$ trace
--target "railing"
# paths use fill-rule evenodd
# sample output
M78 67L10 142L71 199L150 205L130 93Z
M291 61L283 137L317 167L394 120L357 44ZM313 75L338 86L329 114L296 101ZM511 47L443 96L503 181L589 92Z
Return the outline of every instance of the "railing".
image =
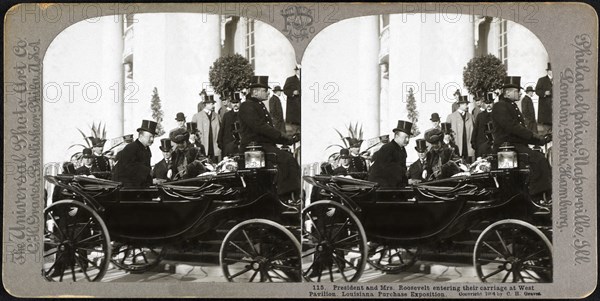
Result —
M59 174L62 170L62 162L51 162L45 164L43 170L43 177L47 175L51 175L54 176ZM52 204L52 196L55 185L49 182L44 180L44 186L45 190L47 193L45 201L45 205L46 207Z

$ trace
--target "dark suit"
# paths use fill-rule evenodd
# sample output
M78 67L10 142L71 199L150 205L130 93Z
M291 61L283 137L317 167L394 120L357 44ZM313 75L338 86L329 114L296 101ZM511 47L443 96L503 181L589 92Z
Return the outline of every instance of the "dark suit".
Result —
M532 131L533 133L537 133L538 132L534 106L531 98L527 95L525 95L521 101L521 109L525 124L525 127Z
M425 170L427 170L427 179L429 180L447 178L458 172L459 172L458 167L452 162L449 161L459 159L458 155L452 147L442 142L442 146L437 150L430 148L427 153L426 156Z
M379 151L377 151L373 157L374 162L369 171L368 180L370 181L379 183L381 187L391 187L396 188L405 186L407 183L406 170L406 160L407 154L405 148L398 145L394 140L381 147Z
M154 165L152 172L152 177L158 179L170 180L167 176L169 168L169 163L168 165L165 159L163 159Z
M285 133L286 132L282 106L281 105L281 101L279 97L275 95L273 95L269 100L269 110L272 117L274 127L283 133Z
M262 101L252 97L248 97L246 101L241 104L239 114L240 121L241 149L244 149L251 142L255 142L263 147L263 150L267 153L275 153L278 172L277 181L277 191L279 195L300 191L300 168L296 160L291 153L279 149L275 144L279 144L288 142L281 132L273 127L273 122L270 115Z
M546 97L544 92L549 91L552 93L552 88L553 84L551 79L547 76L543 77L539 78L535 88L535 93L539 96L538 109L538 122L541 124L552 125L552 94Z
M531 194L536 194L548 191L552 189L551 176L551 169L548 162L542 153L530 149L527 145L536 143L533 132L526 128L523 117L517 106L513 101L501 97L500 101L494 104L492 112L492 119L494 126L494 149L497 150L504 142L508 142L515 146L515 150L519 153L528 153L531 170L529 188Z
M491 113L485 111L480 112L475 120L471 141L471 145L475 150L477 158L491 152L491 145L486 137L487 123L491 121Z
M239 153L239 145L235 141L233 131L234 133L234 124L237 120L239 122L238 112L232 111L227 112L223 117L222 124L218 133L217 142L219 146L223 151L223 155L227 156L232 154Z
M299 78L295 75L292 76L287 78L283 88L284 92L287 97L286 118L285 117L286 122L293 124L299 125L301 121L301 95L293 95L293 91L296 90L300 93L301 91L301 82Z
M421 180L421 181L425 180L422 176L426 166L424 163L423 164L419 158L418 160L417 160L411 164L408 170L408 178L410 179L417 180Z
M136 139L137 140L125 146L120 152L120 158L113 171L113 180L122 182L125 187L141 187L150 186L152 183L150 159L151 161L151 152L149 148L143 145L140 141Z

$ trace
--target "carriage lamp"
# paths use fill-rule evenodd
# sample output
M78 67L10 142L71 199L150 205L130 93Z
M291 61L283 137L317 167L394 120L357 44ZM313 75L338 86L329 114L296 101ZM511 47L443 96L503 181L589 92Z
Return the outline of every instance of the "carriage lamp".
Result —
M510 169L518 167L518 156L513 145L508 144L510 143L504 142L500 147L498 154L498 169Z
M263 151L261 146L253 142L247 146L245 153L245 168L265 168L265 154Z

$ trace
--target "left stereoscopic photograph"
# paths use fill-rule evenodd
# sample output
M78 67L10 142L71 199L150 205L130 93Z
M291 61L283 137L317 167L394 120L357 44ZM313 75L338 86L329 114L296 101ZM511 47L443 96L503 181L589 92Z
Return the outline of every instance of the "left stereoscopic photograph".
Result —
M291 43L276 28L257 20L235 16L194 13L139 13L99 17L72 24L54 38L43 59L43 172L46 204L42 277L49 281L64 282L96 281L107 282L301 282L300 213L300 67Z

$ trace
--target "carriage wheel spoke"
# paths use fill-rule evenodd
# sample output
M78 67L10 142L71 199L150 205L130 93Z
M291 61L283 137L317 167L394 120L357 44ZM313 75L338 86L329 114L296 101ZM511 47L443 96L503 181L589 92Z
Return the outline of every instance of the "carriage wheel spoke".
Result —
M58 248L55 248L52 252L44 254L44 258L45 257L51 256L57 253L58 252Z
M308 219L312 224L313 225L315 230L317 233L318 237L314 237L318 240L319 240L324 237L315 223L310 213L308 211L306 214ZM309 233L311 232L306 232Z
M524 272L528 275L533 279L538 282L542 281L541 280L541 278L538 278L533 275L528 271L525 269L523 269L523 273Z
M238 259L230 258L225 258L222 260L232 263L242 262L247 263L253 263L254 261L242 258Z
M342 260L348 265L352 267L353 269L358 270L358 268L353 264L344 258L345 257L339 258L340 256L337 254L333 253L333 256L338 258Z
M93 221L92 217L90 217L87 223L81 228L79 230L75 235L73 239L74 240L76 240L83 232Z
M271 260L276 260L280 258L286 254L292 252L296 250L290 249L287 250L282 252L271 257L270 256Z
M309 253L308 251L303 254L302 257L303 258L304 258L313 254L316 253L316 249L311 250Z
M361 242L360 238L357 239L353 241L347 242L349 240L355 238L359 236L359 234L354 234L352 235L347 237L333 243L335 246L335 244L339 244L345 242L350 243L357 242Z
M74 263L71 264L71 268L72 278L74 282L78 281L76 279L75 271L75 267Z
M494 263L503 264L507 262L508 261L502 260L493 259L481 258L476 259L481 262Z
M79 244L87 243L96 242L91 240L98 238L100 238L96 241L101 242L102 242L102 237L101 239L102 234L100 233L95 235L94 235L77 242L76 245L81 245Z
M299 269L295 266L289 266L285 265L273 264L272 266L275 268L277 268L281 270L296 270Z
M538 251L525 257L523 260L523 261L527 261L541 253L545 251L543 248L542 250L538 250Z
M278 273L276 270L272 269L270 271L274 273L278 278L279 276L279 279L286 281L287 279L287 278Z
M259 254L254 245L252 241L248 235L245 229L242 229L242 232L247 241L250 246L251 249L255 256Z
M85 267L84 269L84 264L82 263L81 258L77 255L79 254L75 254L75 257L78 262L81 269L86 279L90 282L92 281L87 273L87 269Z
M46 270L46 276L49 276L50 272L54 269L55 269L56 265L60 262L60 260L63 256L62 252L61 254L59 254L55 261L48 270L47 272Z
M228 242L240 251L246 255L252 258L254 258L254 256L250 254L246 251L240 247L235 243L232 241L230 241Z
M334 282L334 278L333 274L332 267L331 265L328 265L328 269L331 283L332 282Z
M338 258L334 256L334 260L335 264L338 266L338 269L343 278L345 282L349 282L348 279L344 273L344 269L340 263Z
M484 280L490 277L499 273L505 269L499 268L498 269L491 273L483 277L482 276L482 280Z
M249 281L249 282L253 282L254 278L255 278L259 271L257 269L252 275Z
M350 219L348 218L346 218L346 220L343 225L338 228L336 232L332 237L332 240L335 240L337 238L344 228L350 224Z
M548 267L543 266L529 265L525 264L524 263L523 268L533 270L538 270L544 272L548 272L552 270Z
M482 244L486 246L500 256L504 258L505 256L499 252L494 248L486 242L482 242L484 243Z
M511 271L507 271L507 273L502 280L502 283L505 283L507 279L511 273Z
M502 245L504 250L505 250L506 254L510 255L508 256L512 255L512 253L508 248L504 240L501 236L498 230L495 229L494 231L499 240Z
M49 214L52 221L56 226L56 228L58 231L60 235L63 239L66 237L62 231L60 227L56 221L53 215L51 214Z
M230 279L236 278L237 277L253 269L249 266L245 266L247 267L243 270L235 274L230 276Z

